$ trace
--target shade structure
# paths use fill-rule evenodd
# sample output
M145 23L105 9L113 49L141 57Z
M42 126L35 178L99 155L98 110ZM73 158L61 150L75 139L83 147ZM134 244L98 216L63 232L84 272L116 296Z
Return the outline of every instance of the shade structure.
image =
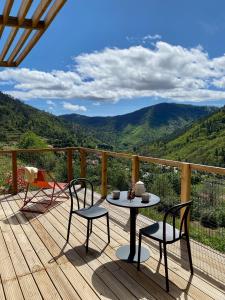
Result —
M15 67L19 65L29 53L45 32L60 10L67 1L68 0L21 0L18 8L19 0L2 0L4 3L2 10L0 13L0 42L1 46L0 59L0 66L5 67ZM16 11L15 15L12 14Z

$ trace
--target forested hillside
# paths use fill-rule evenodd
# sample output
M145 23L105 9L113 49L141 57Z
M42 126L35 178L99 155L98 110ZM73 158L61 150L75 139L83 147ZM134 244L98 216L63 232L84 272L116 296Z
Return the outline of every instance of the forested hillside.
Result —
M221 166L225 166L225 106L217 112L210 116L204 120L194 125L182 135L166 144L163 150L164 154L167 158L182 160L199 163L216 165Z
M0 92L0 125L1 129L0 134L0 142L9 144L18 141L20 135L29 130L32 131L48 140L49 144L61 146L66 143L73 144L75 141L72 136L68 128L64 125L62 121L56 117L48 113L41 111L23 103L22 102Z
M111 117L89 117L76 114L64 115L60 118L71 124L78 124L91 131L93 135L101 139L102 143L110 145L119 150L134 151L142 152L142 148L145 148L150 143L161 140L162 141L169 140L178 134L183 132L185 128L197 120L208 115L216 109L212 107L207 107L166 103L162 103L156 105L150 106L128 114Z

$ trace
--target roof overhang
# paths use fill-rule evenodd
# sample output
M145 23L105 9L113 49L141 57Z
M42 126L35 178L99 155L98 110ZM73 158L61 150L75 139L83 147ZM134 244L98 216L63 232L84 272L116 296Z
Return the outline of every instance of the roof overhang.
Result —
M16 16L11 16L10 13L14 3L14 0L5 0L5 4L3 8L3 12L0 12L0 42L3 41L2 35L4 30L8 27L10 28L9 32L6 38L4 38L4 44L1 51L0 56L0 66L5 67L15 67L19 65L29 53L44 33L56 16L67 0L22 0L20 7ZM33 13L31 18L27 18L27 15L34 1L38 2L36 8Z

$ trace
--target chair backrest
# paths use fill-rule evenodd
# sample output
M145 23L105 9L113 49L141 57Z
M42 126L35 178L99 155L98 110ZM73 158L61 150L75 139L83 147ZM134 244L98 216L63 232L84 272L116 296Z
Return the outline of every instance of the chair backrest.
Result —
M167 218L169 215L172 216L173 236L173 240L176 240L181 238L184 233L185 236L188 232L188 217L190 210L190 208L192 201L187 201L189 202L179 204L172 207L165 213L163 221L163 240L166 241L166 224ZM180 218L179 237L176 236L176 218ZM182 215L181 213L182 211Z
M77 201L78 210L79 209L81 208L80 202L82 197L78 197L78 191L82 189L84 189L83 198L83 206L85 209L87 202L87 189L90 189L91 191L91 205L89 206L93 206L94 202L94 193L93 184L88 179L84 178L79 178L72 180L69 185L69 189L71 200L71 207L73 207L73 200L75 195L75 197Z

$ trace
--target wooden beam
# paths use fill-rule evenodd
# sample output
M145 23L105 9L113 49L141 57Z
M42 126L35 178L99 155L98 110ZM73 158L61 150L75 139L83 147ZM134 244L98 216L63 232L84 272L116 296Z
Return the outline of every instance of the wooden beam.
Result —
M30 8L31 4L32 4L33 0L23 0L18 13L18 20L19 26L22 24L25 18L27 13Z
M23 51L19 56L16 61L16 64L19 65L22 61L29 53L44 33L53 20L54 18L62 7L66 2L68 0L56 0L54 4L51 8L46 17L44 21L45 23L45 28L37 32L29 42L25 49Z
M12 28L7 40L1 53L0 57L0 61L3 61L11 45L12 44L19 29L19 27L13 27L15 28ZM29 9L31 5L33 0L24 0L22 3L18 13L18 26L20 26L20 24L22 24Z
M32 17L33 26L36 26L40 20L41 17L44 13L52 1L53 0L42 0L35 11Z
M68 148L67 153L67 179L69 183L73 178L73 152L72 148Z
M15 58L22 48L25 43L29 37L32 31L32 29L26 29L21 36L15 47L12 52L8 60L8 63L11 64L12 64Z
M16 64L14 62L9 64L9 62L7 61L0 61L0 67L16 67Z
M13 194L17 194L18 190L17 175L17 153L14 149L14 151L12 151L12 188Z
M4 18L4 16L2 15L0 15L0 26L16 27L18 27L28 29L37 29L35 30L44 29L45 27L45 23L44 21L40 21L36 23L34 23L32 19L29 19L25 18L23 22L19 25L19 21L18 17L11 16L10 15L5 23Z
M18 28L16 27L14 28L12 28L7 40L2 51L0 55L0 61L3 61L10 47L13 42L16 35L18 31Z
M85 150L81 148L80 150L79 148L80 158L80 177L82 178L86 178L87 167L87 163L86 158L87 154Z
M36 28L38 24L40 25L41 23L43 30L45 22L41 21L40 20L41 16L42 16L51 2L53 0L45 0L41 1L33 14L32 19L28 21L31 23L29 24L32 28L25 30L24 31L13 51L8 60L11 64L20 51L29 37L32 31L32 29ZM23 24L20 24L20 28L21 26Z
M139 159L138 155L133 155L132 158L132 186L133 188L135 184L139 179Z
M3 25L6 24L9 17L10 12L13 4L14 2L13 0L10 0L6 1L3 12L3 24L0 25L0 39L1 37L5 26Z
M107 194L107 161L108 155L107 157L107 152L102 152L102 164L101 168L102 172L101 181L101 195L102 199L106 198Z
M190 201L191 189L191 167L189 163L184 163L182 164L181 177L181 203L185 203L189 201ZM182 218L184 211L183 209L181 212L181 218ZM190 221L190 215L189 217L189 223Z

